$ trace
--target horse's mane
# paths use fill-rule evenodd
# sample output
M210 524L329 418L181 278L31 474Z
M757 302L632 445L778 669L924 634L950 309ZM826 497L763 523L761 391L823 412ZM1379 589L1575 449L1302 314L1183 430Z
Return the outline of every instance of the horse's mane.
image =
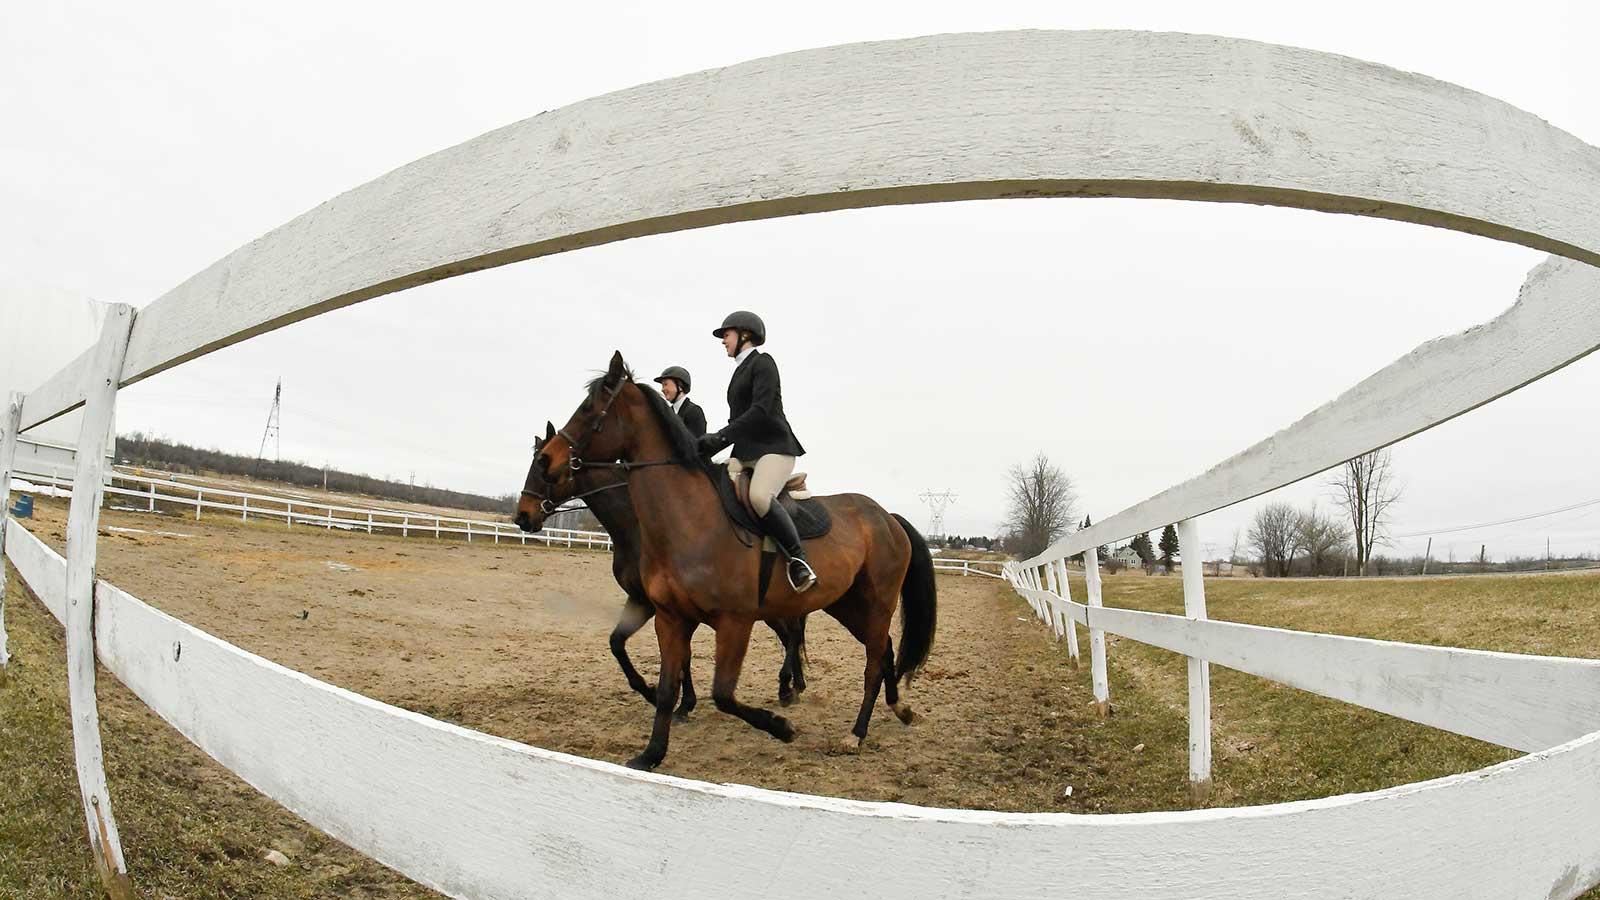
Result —
M634 382L664 431L671 449L673 461L687 468L710 471L710 463L700 455L696 438L681 419L670 407L664 397L651 386ZM602 373L588 383L587 388L592 395L604 386L608 374ZM632 371L624 366L623 377L629 381L635 381Z

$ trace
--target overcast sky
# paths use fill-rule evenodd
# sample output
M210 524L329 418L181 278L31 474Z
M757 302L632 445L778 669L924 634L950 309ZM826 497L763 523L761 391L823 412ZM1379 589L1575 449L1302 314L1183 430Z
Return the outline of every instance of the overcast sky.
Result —
M1083 512L1102 519L1255 443L1425 340L1487 320L1508 306L1541 253L1476 237L1392 222L1270 208L1157 201L1059 199L964 203L829 213L652 237L521 263L369 301L232 347L123 391L119 427L243 453L257 450L276 379L283 378L282 449L284 457L497 495L519 489L535 432L570 415L585 379L619 348L642 375L684 364L715 427L727 419L723 392L732 366L708 331L735 307L763 314L785 379L785 400L817 489L866 492L924 524L923 490L956 490L947 531L991 534L1002 517L1005 467L1043 451L1074 478ZM1527 109L1592 144L1600 144L1600 15L1594 3L1432 4L1017 3L881 4L381 4L13 4L0 31L0 269L106 300L143 305L230 251L336 194L427 154L539 112L635 84L801 48L946 32L1022 28L1126 28L1214 33L1337 52L1452 81ZM1406 493L1395 514L1397 534L1493 521L1600 497L1600 363L1590 357L1508 398L1397 446L1394 456ZM1600 551L1600 505L1582 511L1436 538L1435 556L1489 554ZM1202 536L1222 552L1260 500L1205 517ZM1331 503L1320 477L1268 496ZM1403 552L1422 552L1420 537L1396 541Z

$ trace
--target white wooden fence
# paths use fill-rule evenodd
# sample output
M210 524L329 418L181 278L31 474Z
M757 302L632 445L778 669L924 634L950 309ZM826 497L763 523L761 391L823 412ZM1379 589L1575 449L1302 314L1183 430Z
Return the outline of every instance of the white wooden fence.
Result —
M1004 564L998 561L974 560L934 557L934 571L963 575L978 575L994 578L1003 578Z
M568 529L546 528L534 534L524 533L512 523L447 516L419 510L331 505L288 496L233 491L112 470L105 473L104 494L124 498L122 509L156 512L158 502L194 508L194 519L201 520L203 509L238 515L242 522L255 518L281 520L289 529L298 526L347 531L386 532L408 537L456 535L495 542L510 542L610 550L611 542L608 533ZM27 476L27 480L71 491L71 478L36 474Z
M1089 628L1094 695L1108 707L1104 633L1119 633L1190 657L1191 778L1209 777L1208 664L1217 663L1531 753L1484 770L1381 791L1254 808L1106 816L943 810L805 796L642 774L485 735L382 704L249 654L92 578L98 497L75 494L63 559L14 521L0 529L5 556L66 627L77 767L93 854L111 890L128 888L99 753L93 655L155 711L229 769L321 829L423 883L458 897L679 898L749 894L833 899L869 885L874 897L1537 897L1573 897L1600 880L1600 670L1593 660L1530 657L1302 633L1208 620L1198 571L1186 579L1183 617L1105 608L1093 563L1082 602L1071 599L1061 562L1073 553L1176 521L1183 547L1197 552L1198 517L1414 434L1535 380L1600 347L1600 151L1518 109L1455 86L1340 56L1244 41L1182 34L1021 32L939 36L800 52L648 84L545 113L425 158L333 199L240 249L137 312L119 306L98 345L9 407L0 459L4 479L16 430L86 405L85 428L109 415L118 387L296 320L445 276L645 234L820 210L979 198L1092 195L1245 202L1392 218L1508 240L1554 254L1531 273L1514 307L1481 327L1428 343L1292 426L1210 470L1007 568L1004 576L1076 650L1077 624ZM101 485L100 453L81 451L75 485ZM694 834L692 841L640 841L661 834Z

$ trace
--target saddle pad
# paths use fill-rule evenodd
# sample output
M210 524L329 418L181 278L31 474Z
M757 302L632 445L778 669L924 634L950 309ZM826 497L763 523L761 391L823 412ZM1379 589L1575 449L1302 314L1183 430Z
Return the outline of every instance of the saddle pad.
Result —
M786 491L779 496L778 500L788 512L802 540L812 540L825 536L831 528L831 515L819 499L795 500ZM725 465L713 467L711 476L725 512L733 523L741 529L756 535L765 535L765 531L739 500L733 480L728 474Z

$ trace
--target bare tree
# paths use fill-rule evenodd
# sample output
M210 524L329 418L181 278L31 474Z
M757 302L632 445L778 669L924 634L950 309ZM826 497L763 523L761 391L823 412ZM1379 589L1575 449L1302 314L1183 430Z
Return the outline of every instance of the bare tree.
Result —
M1287 576L1294 557L1299 550L1299 523L1301 516L1291 505L1285 502L1268 503L1258 510L1249 529L1248 540L1261 559L1267 575Z
M1014 465L1008 471L1008 510L1003 526L1007 535L1006 548L1021 558L1028 558L1038 554L1067 532L1075 518L1077 498L1070 478L1041 453L1025 464Z
M1365 575L1374 546L1386 543L1385 533L1389 524L1388 510L1400 497L1401 492L1395 480L1389 450L1380 449L1348 461L1329 479L1335 501L1344 509L1352 528L1358 575Z
M1341 555L1352 536L1349 527L1338 517L1320 512L1313 503L1311 508L1300 515L1297 525L1299 546L1307 553L1311 576L1321 575L1324 563Z

